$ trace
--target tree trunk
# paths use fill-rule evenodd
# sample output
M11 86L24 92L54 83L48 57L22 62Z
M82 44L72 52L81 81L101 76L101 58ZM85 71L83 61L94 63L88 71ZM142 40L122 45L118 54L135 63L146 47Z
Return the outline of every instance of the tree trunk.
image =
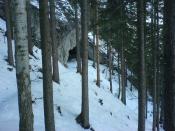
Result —
M162 98L164 97L160 98L160 118L159 123L163 125L164 130L165 129L164 126L165 128L165 124L164 121L165 123L164 118L164 98ZM163 93L162 96L164 96ZM163 89L162 88L162 90L163 90Z
M131 81L130 83L130 90L132 93L133 89L133 85ZM131 79L133 77L133 73L131 71Z
M124 69L125 75L124 74L125 80L125 87L129 86L128 85L127 80L127 67L126 58L124 62L126 62L123 64L125 64L124 68L125 67Z
M121 85L120 72L119 73L120 69L120 54L118 50L118 80L119 90L118 95L118 99L120 99L121 93Z
M56 42L56 23L55 8L55 0L50 0L50 23L51 31L50 29L51 34L52 46L52 59L53 73L53 77L52 75L53 81L54 81L58 83L60 83L59 71L58 58L58 46Z
M121 86L122 89L121 96L121 100L126 106L126 90L125 83L126 85L125 80L125 64L124 51L124 47L123 43L124 45L123 41L122 39L122 43L121 49L122 47L121 52L121 81L122 87ZM123 32L122 34L122 38L123 40Z
M48 0L40 0L39 3L40 11L39 9L40 17L40 25L41 41L42 57L43 75L43 89L44 107L45 125L45 130L48 131L55 131L54 115L53 100L53 91L52 78L52 74L51 57L51 41L50 36L49 21Z
M145 112L145 117L147 120L148 116L148 87L150 86L146 86L146 99Z
M15 48L16 68L16 73L18 92L18 97L19 115L20 113L19 120L19 131L33 131L33 118L32 105L31 86L30 78L29 65L28 43L27 36L27 13L25 9L26 9L26 0L22 0L24 1L22 3L21 0L14 0L14 4L15 8L14 13L15 11Z
M144 0L139 0L137 4L137 8L138 22L138 35L139 51L139 83L138 100L138 108L139 106L138 113L138 131L145 131L145 112L146 96L146 89L145 72L145 53L144 49L145 43L144 25L145 21L145 9Z
M156 123L157 131L161 130L159 128L159 122L160 118L159 120L160 116L160 109L159 111L160 107L160 85L158 80L160 80L158 76L157 80L158 78L157 83L157 100L156 98L157 102L157 108L155 109L157 109L156 113L157 111L156 118ZM158 75L159 75L159 74L158 73Z
M93 46L94 44L93 49L93 64L92 65L95 69L96 67L96 7L95 9L96 5L95 2L96 4L96 0L94 0L92 3L92 7L90 7L94 9L92 9L93 13L92 11L93 17L92 21L93 23L92 29L93 31Z
M11 26L10 11L10 0L6 0L5 5L6 20L6 24L7 34L7 42L8 48L7 46L8 52L7 50L8 56L8 58L7 58L9 65L13 66L14 64L13 54L12 43L12 34L11 30L12 32Z
M161 104L160 105L160 118L159 123L164 125L163 126L163 127L165 130L164 126L165 127L164 114L164 98L162 97L160 100ZM163 97L165 95L162 94Z
M89 103L88 86L88 20L87 15L88 17L88 12L87 10L88 4L87 0L82 0L81 3L81 18L82 34L82 45L83 49L82 49L83 54L82 61L82 104L81 113L76 119L76 120L82 127L86 129L90 127L89 120Z
M99 88L100 86L100 68L99 63L100 65L99 52L99 27L98 22L99 24L98 15L98 0L96 0L96 54L97 68L97 80L96 84Z
M10 18L11 32L11 37L13 41L14 38L14 34L15 36L14 31L14 24L15 20L13 19L15 19L14 10L14 1L12 0L10 0L10 4L9 2L10 6L9 4L10 8L9 6L10 14Z
M27 0L27 23L28 37L28 46L29 52L32 56L33 54L33 45L34 47L32 40L32 36L31 23L31 9L30 0Z
M156 53L157 61L157 100L156 98L157 102L157 116L156 121L157 131L161 130L159 128L160 113L160 109L159 111L160 107L160 94L161 82L160 84L161 78L160 80L161 76L160 78L161 74L159 73L161 72L160 63L160 55L159 51L160 53L159 47L160 49L160 45L159 41L160 43L159 38L160 40L159 33L159 0L155 1L157 2L156 7L156 18L157 16L156 21L156 26L157 34L156 38L157 48L157 55Z
M76 47L77 51L76 53L78 54L76 54L77 62L77 73L81 73L82 72L81 67L81 63L80 48L79 33L79 27L78 12L78 1L76 1L75 6L75 14L76 28L76 41L77 49Z
M93 51L93 65L92 65L95 69L96 67L96 54L95 56L96 52L96 47L95 34L95 30L93 33L93 44L94 42Z
M110 92L113 93L112 86L112 57L111 48L111 44L109 44L109 74L110 88Z
M157 116L156 118L157 114L157 100L156 102L157 98L157 48L156 33L156 27L155 29L156 20L155 16L156 16L155 4L155 0L153 0L152 5L153 5L152 9L153 7L153 19L152 17L153 21L153 31L152 29L153 37L153 57L154 61L153 59L154 72L153 87L153 120L152 131L155 131L156 129L156 122Z
M165 131L175 131L175 92L175 16L175 1L173 0L165 0L165 7L164 22L165 26L164 31L165 46L164 49L165 49L164 53L165 53L164 57L165 75L165 84L164 82L165 90L164 94L165 104L164 108L165 114Z

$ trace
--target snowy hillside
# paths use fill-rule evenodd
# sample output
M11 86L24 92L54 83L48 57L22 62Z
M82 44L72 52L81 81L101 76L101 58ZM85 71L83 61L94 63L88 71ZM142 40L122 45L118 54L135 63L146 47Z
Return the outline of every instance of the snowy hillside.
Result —
M109 85L107 71L107 67L101 65L101 88L98 88L95 83L96 77L96 70L91 66L93 62L89 61L89 86L90 118L91 130L100 131L137 131L137 91L134 89L132 93L127 87L127 106L123 105L117 97L118 91L118 79L114 76L113 82L113 86L114 94L111 94L109 90ZM55 123L57 131L82 131L84 130L80 125L76 123L75 119L80 112L81 108L81 75L76 73L76 62L77 61L73 60L68 63L68 67L66 68L61 64L59 64L60 68L60 73L61 81L60 85L53 83L54 87L54 103ZM18 131L19 118L18 109L18 102L16 80L15 68L9 66L5 60L7 56L7 49L6 38L4 38L2 31L0 34L0 93L0 131ZM41 50L35 47L34 48L34 52L35 58L30 56L31 74L32 97L33 99L34 123L34 127L35 131L44 131L44 123L43 100L42 86L41 59ZM151 131L151 112L147 121L146 127L147 131ZM5 22L0 19L0 26L5 32ZM150 111L152 107L149 102Z

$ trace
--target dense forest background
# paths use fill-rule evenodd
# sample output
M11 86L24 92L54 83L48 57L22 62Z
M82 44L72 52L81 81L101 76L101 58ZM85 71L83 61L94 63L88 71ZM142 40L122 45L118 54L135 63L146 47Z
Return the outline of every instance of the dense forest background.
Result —
M143 131L147 130L158 131L160 130L171 131L175 130L175 67L175 51L174 47L175 43L175 17L175 0L60 0L0 0L0 14L1 22L0 26L1 36L1 42L7 46L2 46L0 53L2 57L1 59L2 67L1 71L4 72L4 68L8 68L5 72L8 79L10 74L15 70L16 77L8 80L8 83L12 82L17 87L16 94L18 105L19 116L10 119L19 119L19 128L14 129L24 131L33 131L35 123L35 114L33 110L38 99L43 101L43 107L37 107L36 109L42 109L44 125L46 131L54 131L58 129L55 119L59 119L55 115L55 109L62 116L62 110L74 107L72 118L63 119L67 121L74 119L75 122L83 128L77 130L89 129L93 131L96 130L123 130L128 130L134 122L133 130ZM115 117L120 112L116 112L118 107L113 107L112 104L121 106L119 108L127 118L122 117L129 127L123 127L123 124L119 124L119 128L115 129L115 124L101 127L97 124L101 119L95 119L95 123L91 118L91 113L97 117L105 115L104 109L99 116L91 112L94 108L97 113L101 110L95 103L91 103L98 94L97 92L101 93L104 91L108 94L103 94L98 100L101 106L104 106L111 116ZM67 107L61 108L59 100L63 99L62 104L66 99L70 99L74 98L68 102L79 101L78 106L76 103ZM137 113L130 119L128 106L135 107ZM43 93L41 97L32 95L38 91L33 88L38 85L43 88L39 94ZM33 80L35 72L38 75L36 79L41 80L33 87ZM117 119L116 127L121 118L112 118L107 120L114 124ZM136 94L135 97L138 101L129 99L131 93ZM0 79L0 85L8 88L2 81L6 79ZM4 101L5 93L2 89L2 100L2 104ZM62 90L68 92L61 96ZM2 130L6 130L8 126L3 126ZM104 101L112 106L105 106ZM9 89L9 93L15 92L14 90ZM59 93L53 88L58 87ZM91 99L92 92L96 93ZM69 72L69 76L65 74L65 71ZM77 66L71 70L72 65ZM66 125L61 126L63 130ZM104 116L102 120L106 121ZM127 122L128 119L133 122ZM66 81L69 77L70 81ZM67 130L75 130L70 128ZM4 58L7 63L4 63ZM118 104L120 100L122 103ZM58 102L56 105L55 100ZM133 119L137 116L136 120ZM80 108L81 110L75 109Z

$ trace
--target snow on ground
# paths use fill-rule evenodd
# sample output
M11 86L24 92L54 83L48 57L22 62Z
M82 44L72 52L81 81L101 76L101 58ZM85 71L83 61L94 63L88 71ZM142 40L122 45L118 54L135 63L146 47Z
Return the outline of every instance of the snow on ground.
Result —
M109 86L107 68L101 64L101 88L98 88L95 83L96 77L96 70L92 67L92 63L93 62L89 61L89 91L90 123L92 128L96 131L137 131L137 92L136 88L132 93L127 87L127 106L123 105L120 100L117 99L118 87L118 83L116 77L114 77L113 82L114 89L114 94L111 94L109 90ZM68 67L66 68L61 64L59 63L60 74L61 84L59 85L53 82L54 102L54 106L55 120L56 130L61 131L83 131L80 125L76 123L75 119L81 110L81 75L76 73L76 60L71 60L73 61L68 62ZM0 93L0 131L18 131L19 119L18 107L17 96L17 90L15 68L10 67L5 60L7 57L7 46L6 42L2 33L0 33L0 84L1 88ZM34 127L35 131L44 131L44 123L43 100L42 86L41 59L41 50L35 47L34 48L34 52L35 58L30 55L31 75L32 97L35 102L33 103L34 121ZM151 122L149 117L146 125L147 131L151 131ZM0 20L0 28L5 29L5 25L4 21ZM149 104L151 110L151 104Z

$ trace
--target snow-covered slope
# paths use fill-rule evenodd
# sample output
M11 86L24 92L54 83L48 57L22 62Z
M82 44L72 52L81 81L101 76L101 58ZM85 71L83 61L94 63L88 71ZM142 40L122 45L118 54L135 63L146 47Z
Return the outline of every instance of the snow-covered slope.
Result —
M127 88L127 106L123 105L120 100L117 99L118 87L117 79L118 78L114 77L113 82L114 89L114 94L110 94L109 87L108 76L106 67L101 65L101 88L98 88L95 83L96 77L96 70L91 66L93 62L89 61L89 83L90 121L91 127L96 131L137 131L137 91L130 92L129 88ZM59 63L60 70L61 84L59 85L53 82L54 99L54 103L55 123L57 131L82 131L84 130L81 126L77 124L75 120L76 116L80 113L81 107L81 75L76 73L76 62L77 61L73 60L68 63L68 67L66 68ZM10 67L5 60L7 57L7 49L6 38L4 38L3 33L0 32L0 97L0 131L18 131L19 119L17 96L16 77L15 72L15 68ZM35 58L30 55L31 75L32 96L34 103L33 102L34 121L34 127L35 131L44 131L44 121L42 84L41 61L41 50L35 47L34 48L34 52ZM151 131L151 122L148 118L146 127L147 131ZM0 28L5 29L5 22L0 19Z

